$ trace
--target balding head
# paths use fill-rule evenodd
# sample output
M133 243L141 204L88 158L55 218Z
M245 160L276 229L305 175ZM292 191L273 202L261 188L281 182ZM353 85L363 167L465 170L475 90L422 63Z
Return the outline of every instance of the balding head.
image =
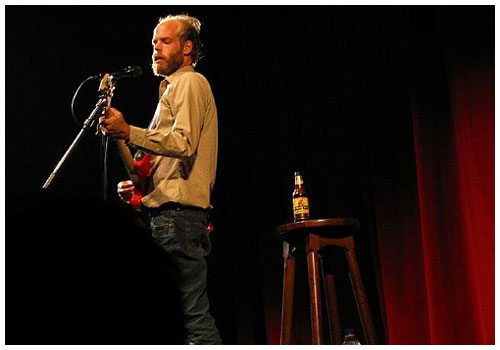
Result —
M179 15L169 15L165 17L160 18L159 22L157 27L167 22L172 22L177 24L175 25L179 25L177 34L178 34L182 45L188 41L192 41L192 51L191 53L192 63L194 67L202 57L202 45L200 36L201 26L201 22L197 18L189 16L184 14Z

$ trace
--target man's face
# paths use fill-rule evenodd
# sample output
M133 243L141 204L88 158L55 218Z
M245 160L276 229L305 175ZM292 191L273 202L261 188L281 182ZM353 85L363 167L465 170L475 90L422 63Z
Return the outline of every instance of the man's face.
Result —
M182 66L184 59L183 52L179 35L181 27L181 23L176 20L170 20L159 25L155 28L152 42L154 50L152 57L152 67L155 75L166 76L170 75Z

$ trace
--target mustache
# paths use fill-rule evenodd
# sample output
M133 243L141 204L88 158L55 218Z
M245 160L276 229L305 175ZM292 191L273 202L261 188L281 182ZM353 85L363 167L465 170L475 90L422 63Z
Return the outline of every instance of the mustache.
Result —
M165 59L167 58L162 55L158 54L153 54L152 56L153 60L160 59Z

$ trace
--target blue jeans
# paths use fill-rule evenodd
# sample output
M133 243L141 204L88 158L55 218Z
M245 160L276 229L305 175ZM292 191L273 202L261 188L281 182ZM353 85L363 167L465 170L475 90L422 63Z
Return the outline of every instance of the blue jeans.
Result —
M185 344L223 344L214 320L209 311L209 303L206 285L207 266L205 257L210 253L211 245L207 228L207 216L205 212L181 209L174 209L161 211L152 215L150 224L153 238L162 249L168 253L169 258L176 272L181 305L184 316L184 327L186 331Z

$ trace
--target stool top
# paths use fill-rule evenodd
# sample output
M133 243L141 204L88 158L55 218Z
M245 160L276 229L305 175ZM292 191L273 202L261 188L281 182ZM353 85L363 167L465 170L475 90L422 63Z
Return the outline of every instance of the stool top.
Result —
M307 220L300 222L293 223L289 223L281 225L276 228L276 232L280 235L290 234L295 233L322 228L339 228L355 230L359 230L360 226L358 219L346 218L328 218L326 219L317 219Z

